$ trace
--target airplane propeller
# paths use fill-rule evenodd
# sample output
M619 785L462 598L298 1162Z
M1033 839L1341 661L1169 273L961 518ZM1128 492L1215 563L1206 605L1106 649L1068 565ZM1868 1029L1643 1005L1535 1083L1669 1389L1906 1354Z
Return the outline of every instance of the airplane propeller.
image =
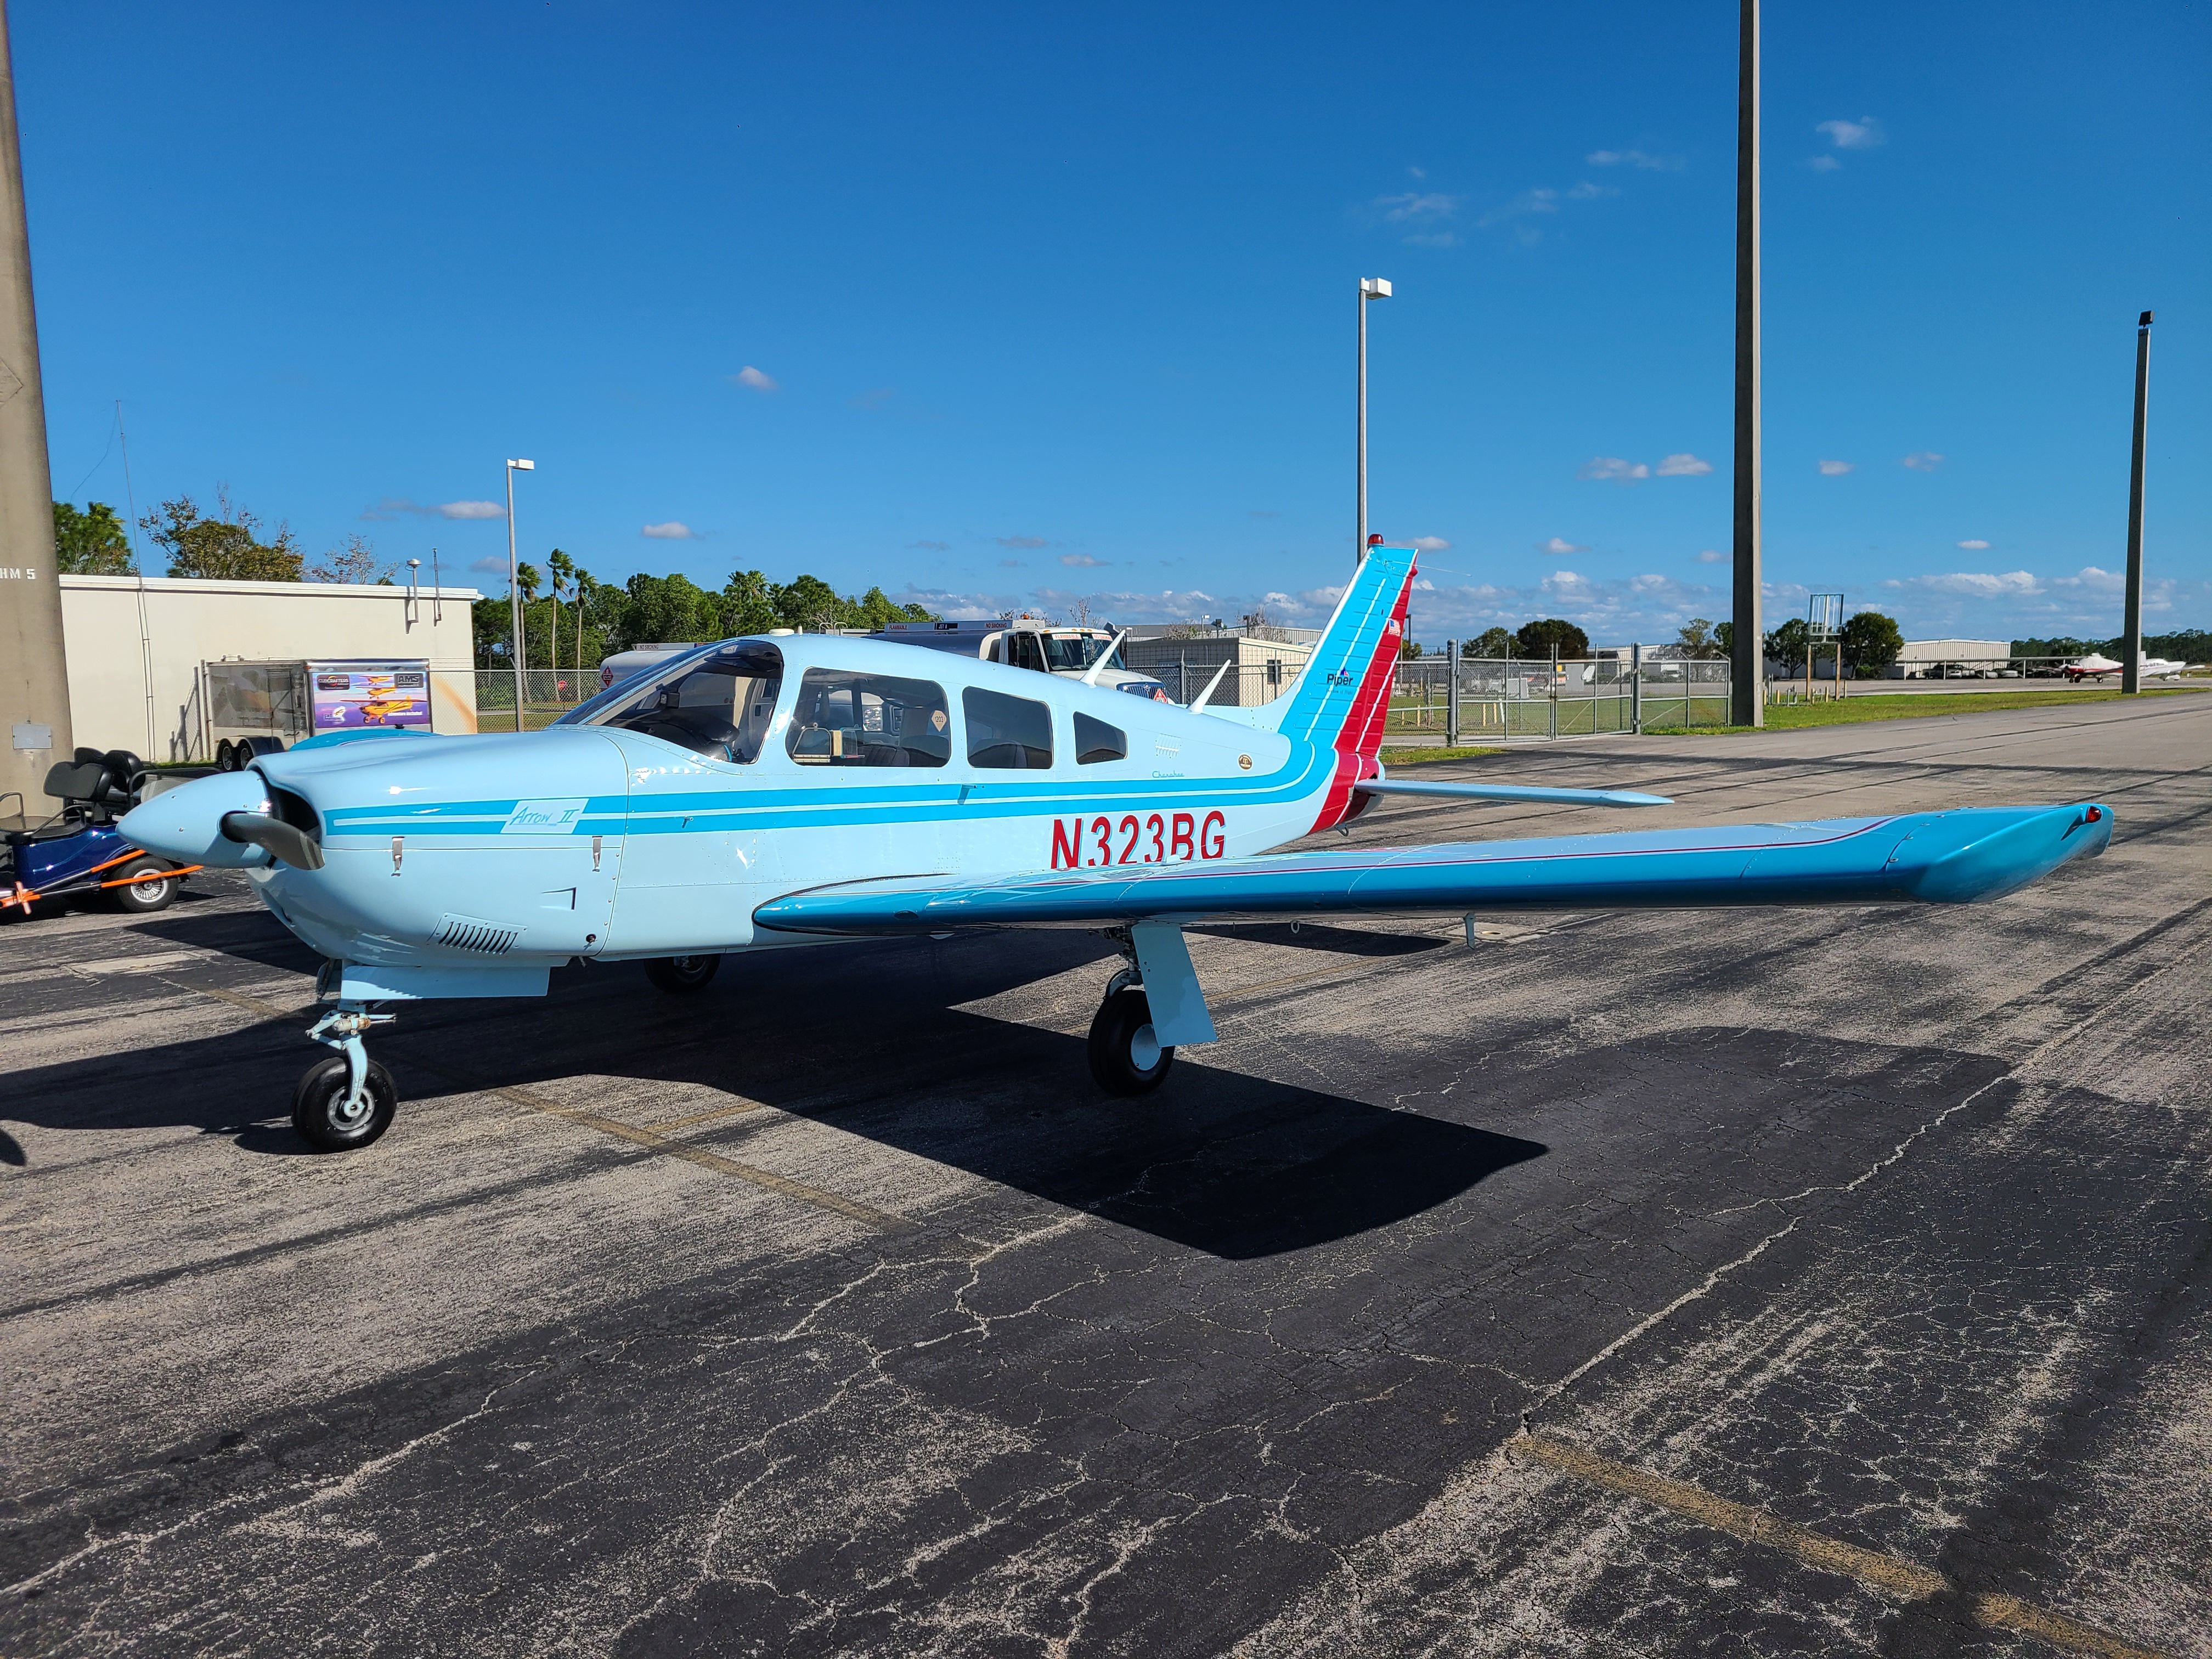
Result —
M275 817L245 811L234 811L224 815L219 822L222 836L235 842L259 846L277 860L304 871L315 871L324 867L325 859L321 847L301 830Z

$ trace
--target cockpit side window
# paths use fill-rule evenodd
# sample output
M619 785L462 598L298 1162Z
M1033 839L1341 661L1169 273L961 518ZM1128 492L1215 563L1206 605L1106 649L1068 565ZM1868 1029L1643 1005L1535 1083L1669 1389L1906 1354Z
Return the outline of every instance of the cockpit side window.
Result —
M571 722L633 730L670 742L710 758L748 765L758 758L774 715L782 674L782 658L776 647L747 641L683 658L652 675L649 684L626 683L569 716Z
M948 763L951 749L950 721L945 690L934 682L868 673L811 668L805 673L789 724L786 746L793 760L805 765L941 767Z

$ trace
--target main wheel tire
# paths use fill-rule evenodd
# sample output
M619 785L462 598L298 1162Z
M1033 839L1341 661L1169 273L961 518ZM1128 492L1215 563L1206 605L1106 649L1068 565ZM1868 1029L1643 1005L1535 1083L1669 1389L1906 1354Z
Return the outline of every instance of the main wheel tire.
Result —
M164 909L175 901L182 880L169 872L169 866L153 858L140 858L119 868L113 878L118 879L158 873L160 879L133 880L109 890L108 896L113 907L127 914L143 915Z
M1086 1054L1094 1079L1109 1094L1126 1097L1147 1093L1161 1085L1173 1065L1175 1049L1160 1044L1153 1030L1148 1001L1141 988L1124 986L1109 992L1090 1028Z
M396 1089L388 1070L373 1060L368 1062L365 1084L366 1102L357 1113L349 1117L342 1110L349 1091L349 1075L347 1059L342 1053L320 1060L305 1073L295 1090L292 1116L295 1131L318 1152L339 1152L363 1148L378 1139L391 1125L398 1103Z
M714 979L722 962L720 955L695 955L650 959L645 963L647 978L659 990L673 994L689 994L701 991Z

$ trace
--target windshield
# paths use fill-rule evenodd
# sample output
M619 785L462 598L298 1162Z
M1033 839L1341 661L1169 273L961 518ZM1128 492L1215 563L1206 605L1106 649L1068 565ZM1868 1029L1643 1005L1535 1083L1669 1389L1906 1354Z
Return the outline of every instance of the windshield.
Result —
M783 668L780 652L773 646L750 641L710 647L651 668L580 706L559 723L601 726L635 731L667 741L710 758L748 764L758 758L775 708Z
M1092 666L1106 652L1112 640L1093 635L1043 635L1042 641L1048 668L1053 671L1082 671ZM1126 668L1116 653L1109 665L1117 668Z

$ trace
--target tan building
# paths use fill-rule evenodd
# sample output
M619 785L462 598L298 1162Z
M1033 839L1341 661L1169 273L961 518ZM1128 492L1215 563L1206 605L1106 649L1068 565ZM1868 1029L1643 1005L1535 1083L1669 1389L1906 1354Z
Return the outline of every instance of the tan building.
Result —
M212 662L361 659L427 660L430 672L433 729L465 734L477 731L471 603L482 597L477 590L311 583L64 574L60 580L72 726L78 745L129 749L152 762L207 760L211 753L204 666Z

